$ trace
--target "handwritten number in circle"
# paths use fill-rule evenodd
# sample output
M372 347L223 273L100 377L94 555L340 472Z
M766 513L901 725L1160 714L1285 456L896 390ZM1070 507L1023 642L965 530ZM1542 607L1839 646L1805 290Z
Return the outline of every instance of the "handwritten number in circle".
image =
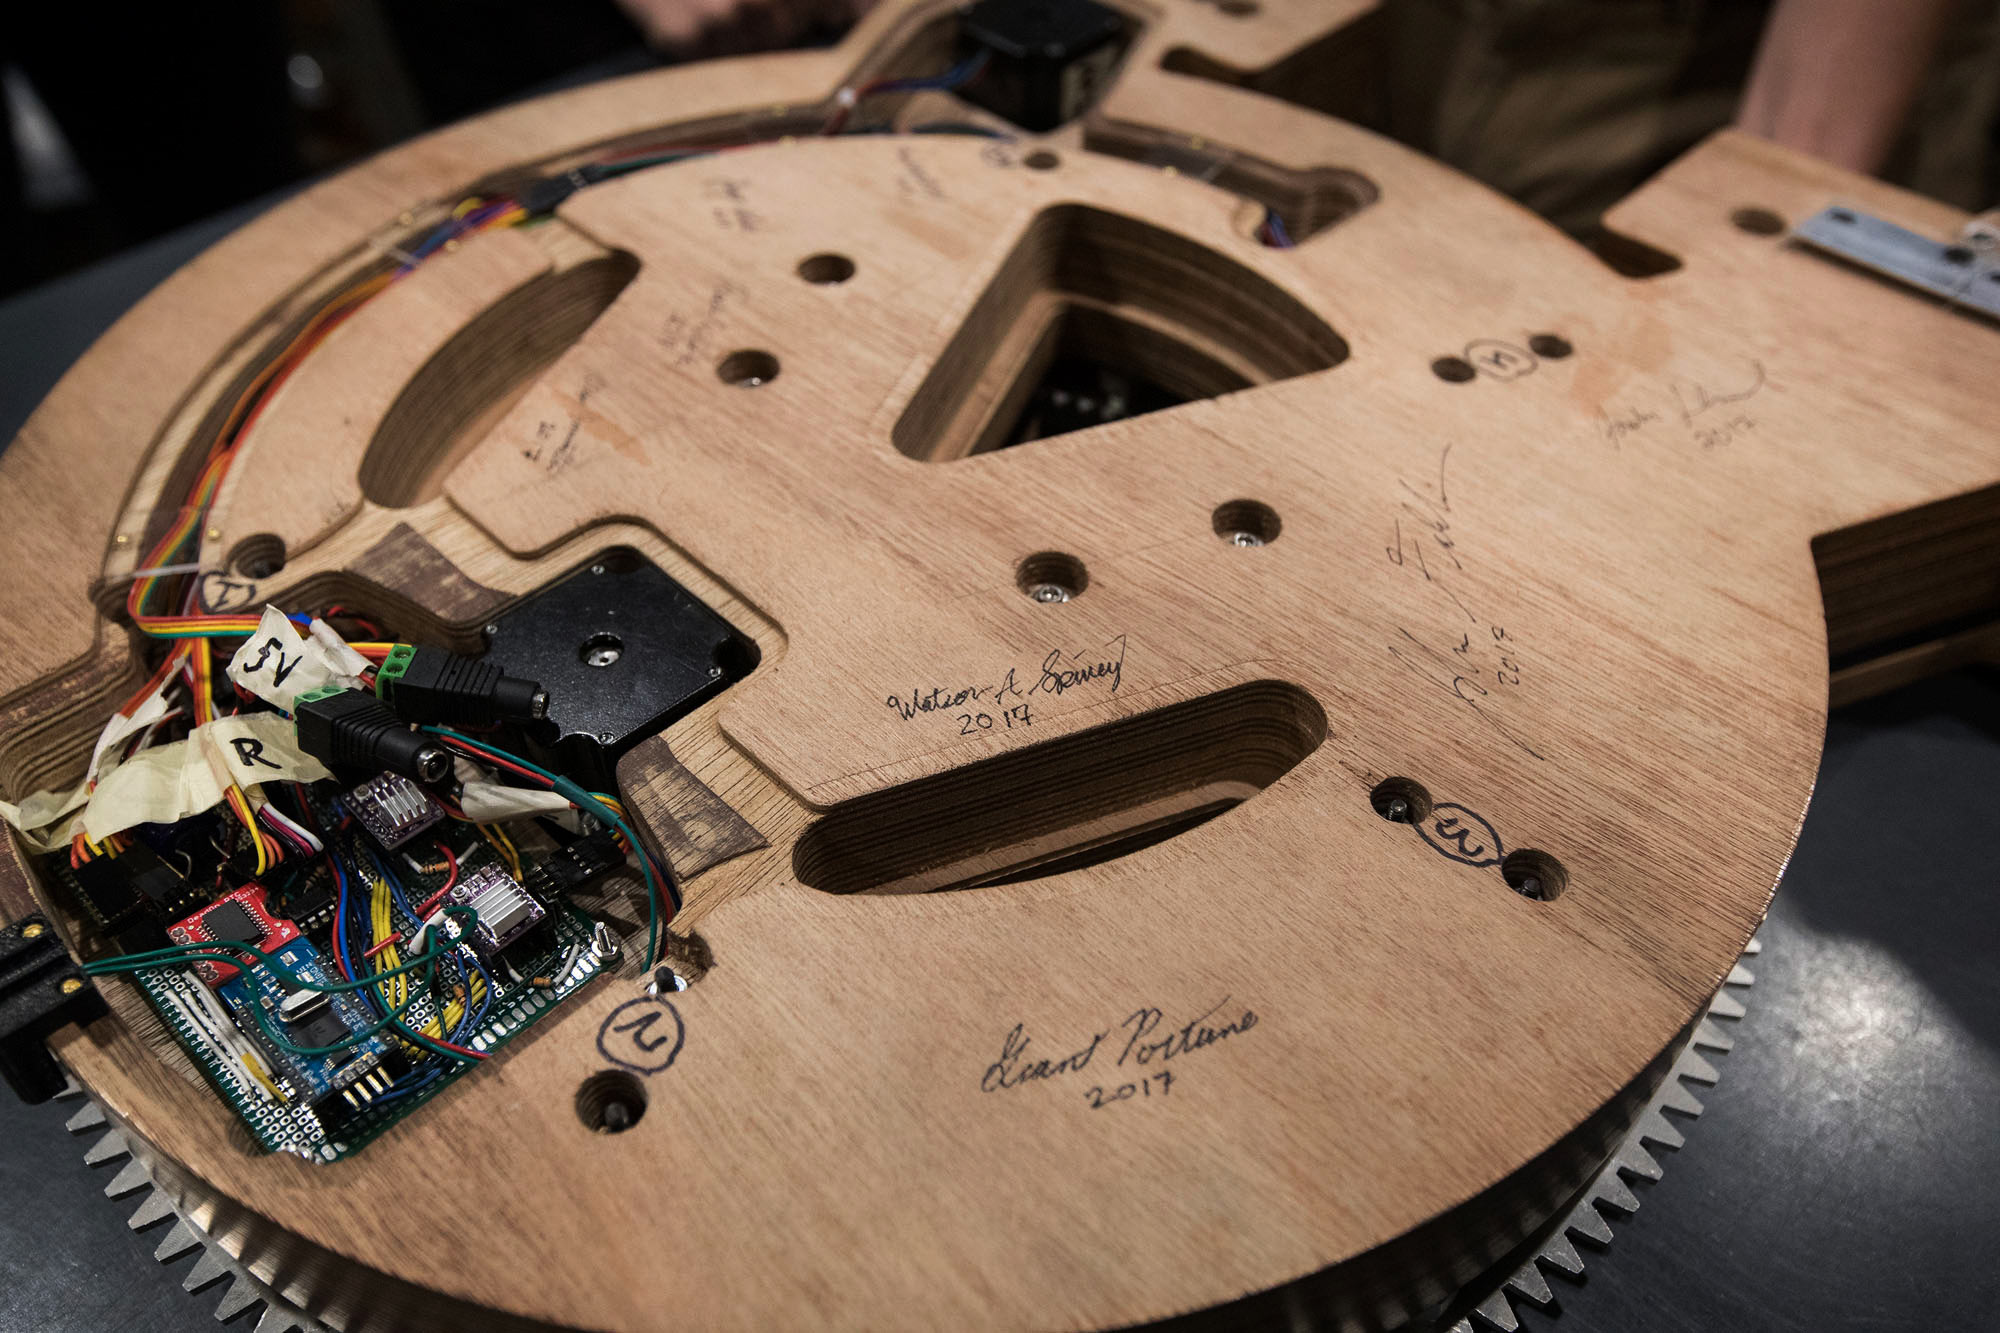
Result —
M685 1025L675 1006L665 998L646 996L627 1001L613 1010L600 1027L596 1044L600 1054L613 1064L644 1076L663 1072L673 1064L685 1043Z

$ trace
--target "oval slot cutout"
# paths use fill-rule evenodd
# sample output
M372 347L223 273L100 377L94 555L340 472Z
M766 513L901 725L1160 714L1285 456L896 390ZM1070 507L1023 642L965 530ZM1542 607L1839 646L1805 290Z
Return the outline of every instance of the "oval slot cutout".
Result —
M930 892L1018 882L1098 864L1164 841L1240 804L1291 770L1326 738L1325 713L1306 691L1283 681L1258 681L1056 739L841 804L809 828L794 847L793 867L801 883L837 894Z

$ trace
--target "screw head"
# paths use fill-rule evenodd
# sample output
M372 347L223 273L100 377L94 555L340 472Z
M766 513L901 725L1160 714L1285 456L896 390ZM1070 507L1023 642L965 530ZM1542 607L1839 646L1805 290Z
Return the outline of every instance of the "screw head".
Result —
M589 573L593 575L603 575L606 571L606 566L600 563L594 564L589 568Z
M84 984L79 978L66 978L60 984L60 991L66 995L74 994L81 990Z
M117 533L114 538L114 544L121 547L129 545L132 541L130 534L124 533Z
M1033 586L1028 593L1035 602L1047 604L1065 603L1072 598L1069 590L1057 584L1044 583Z
M608 667L618 661L623 654L619 648L606 644L587 649L584 659L586 665L598 668Z
M616 738L615 734L608 732L599 734L597 739L604 745L612 745L616 743Z
M1242 548L1262 547L1266 544L1263 538L1254 532L1246 531L1235 531L1230 534L1228 540L1231 545Z
M497 634L500 627L495 623L489 623L484 626L484 633L489 637Z
M220 541L222 537L222 531L218 528L212 527L207 530L207 538L211 541Z
M1387 803L1383 812L1384 816L1392 822L1409 822L1410 810L1409 802L1404 797L1393 797Z
M710 679L720 679L723 674L723 668L719 665L711 665L708 671L708 675Z
M26 940L36 939L44 933L45 927L40 923L30 923L22 928L21 937Z

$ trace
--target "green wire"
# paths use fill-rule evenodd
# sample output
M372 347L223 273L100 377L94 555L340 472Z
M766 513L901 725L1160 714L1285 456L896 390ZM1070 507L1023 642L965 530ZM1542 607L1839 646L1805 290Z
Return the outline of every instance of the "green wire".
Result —
M232 949L257 957L249 966L260 966L282 978L291 990L307 990L322 993L345 992L375 986L421 967L431 969L402 1006L391 1005L385 992L379 992L387 1016L365 1029L329 1046L307 1047L292 1042L274 1030L262 1004L252 1002L247 1005L253 1020L274 1045L294 1055L313 1057L329 1055L357 1046L391 1026L424 1048L463 1061L470 1057L437 1045L404 1025L400 1019L422 996L434 977L436 960L457 945L441 945L428 949L407 963L354 981L323 984L307 981L262 950L237 942L214 942L209 945L190 945L86 963L84 970L91 975L165 969L204 960L239 965L239 959L216 949ZM443 909L448 916L478 915L471 907L454 905Z
M655 875L651 859L629 826L610 809L569 779L550 772L521 757L439 726L425 725L420 730L490 752L550 782L553 790L624 836L638 860L648 888L648 941L646 954L648 970L656 963L660 904L663 894Z

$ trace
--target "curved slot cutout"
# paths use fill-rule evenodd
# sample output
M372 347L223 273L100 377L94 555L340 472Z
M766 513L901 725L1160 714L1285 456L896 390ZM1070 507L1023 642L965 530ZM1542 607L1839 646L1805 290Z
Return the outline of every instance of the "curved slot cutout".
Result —
M436 495L457 459L491 429L545 369L582 337L638 273L637 259L624 253L596 257L533 281L489 308L454 336L412 377L382 420L360 464L358 476L363 493L371 502L391 508L404 508Z
M1196 399L1330 368L1349 356L1346 342L1301 302L1256 271L1199 243L1133 218L1074 203L1045 210L1030 224L896 423L891 435L900 453L925 461L946 461ZM1105 407L1109 394L1126 395L1115 415ZM1089 390L1090 410L1078 407L1078 388Z
M926 892L1019 882L1097 864L1164 841L1249 799L1291 770L1326 739L1326 715L1309 693L1289 683L1265 679L1022 749L844 803L811 826L794 847L792 868L801 882L825 892L841 894Z

